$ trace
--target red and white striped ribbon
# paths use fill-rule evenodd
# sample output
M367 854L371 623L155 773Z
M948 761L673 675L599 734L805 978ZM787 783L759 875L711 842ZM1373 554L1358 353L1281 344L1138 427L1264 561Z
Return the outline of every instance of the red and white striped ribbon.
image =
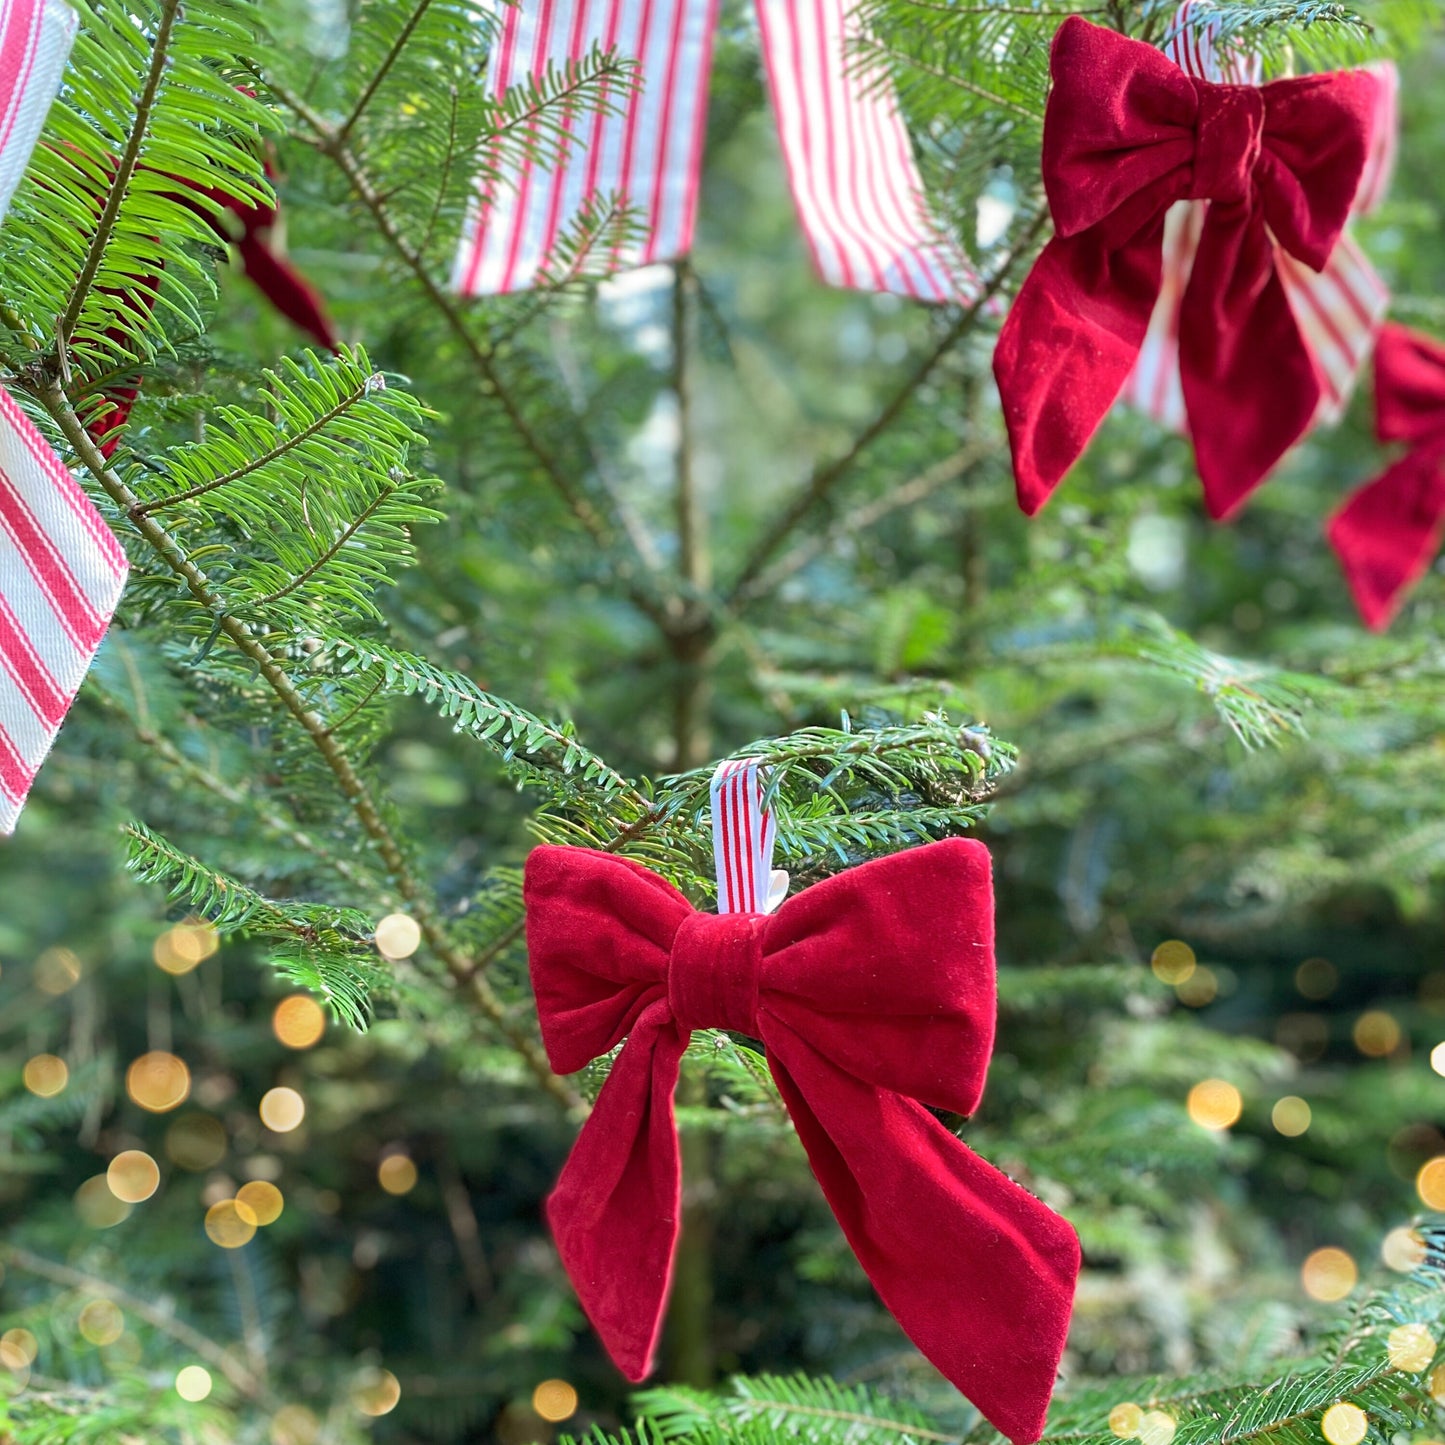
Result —
M766 780L758 761L735 759L722 762L713 775L710 792L719 913L771 913L782 901L788 888L788 873L771 868L777 829L771 811L763 808Z
M123 551L72 475L8 393L0 387L0 835L12 831L31 784L79 688L121 595L127 568ZM61 78L77 26L76 14L57 0L0 0L0 218L4 213L28 161Z
M638 85L611 114L565 119L569 143L555 165L518 159L480 181L454 266L453 285L463 295L501 294L560 279L559 244L584 216L613 202L640 219L641 241L614 248L601 269L611 272L685 255L692 246L718 0L521 0L504 13L493 66L493 97L583 59L597 46L637 63ZM894 89L886 75L861 71L853 46L860 29L851 0L757 0L763 54L794 201L818 274L830 284L930 301L971 300L980 288L977 275L946 241L931 218Z
M1322 272L1315 273L1276 246L1276 267L1297 323L1314 361L1322 393L1316 421L1337 421L1369 354L1389 303L1388 289L1348 231L1340 240ZM1180 379L1178 335L1180 307L1199 241L1207 201L1181 201L1171 208L1166 220L1162 287L1134 370L1120 398L1172 429L1184 431L1187 423ZM1221 84L1260 84L1259 58L1217 51L1218 21L1199 19L1213 8L1206 0L1183 0L1163 47L1165 54L1191 76ZM1365 214L1380 202L1392 171L1396 140L1398 75L1391 64L1370 67L1377 80L1377 101L1371 148L1354 205L1355 214Z

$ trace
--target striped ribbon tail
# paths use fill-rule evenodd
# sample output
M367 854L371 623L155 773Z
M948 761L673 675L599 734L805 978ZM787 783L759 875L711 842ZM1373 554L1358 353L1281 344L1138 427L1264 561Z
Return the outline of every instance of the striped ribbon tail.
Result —
M0 218L2 222L39 136L48 108L60 85L61 76L79 24L76 12L59 0L0 0Z
M620 245L608 240L608 256L586 258L586 270L611 272L682 256L690 249L694 226L718 0L526 0L506 7L493 60L493 98L499 101L518 86L547 84L598 50L613 52L637 66L636 87L610 97L607 114L564 115L562 143L545 157L506 156L479 183L453 271L453 288L464 296L504 294L566 279L557 269L557 253L609 212L623 209L640 224Z
M771 812L762 807L767 784L764 771L756 761L735 759L722 762L712 776L710 792L719 913L769 913L782 902L788 883L788 874L771 868L777 828Z
M71 474L7 392L0 388L0 834L12 832L27 793L77 693L121 596L128 567L121 547Z
M1389 290L1348 231L1318 274L1276 246L1276 269L1314 365L1322 393L1315 421L1329 423L1339 419L1372 348L1389 303ZM1187 429L1179 370L1178 329L1180 307L1199 241L1207 202L1182 201L1166 217L1162 286L1138 360L1120 398L1175 431ZM1188 75L1217 83L1259 84L1263 76L1258 57L1220 51L1215 44L1221 26L1204 0L1187 0L1180 6L1162 49ZM1362 215L1377 206L1388 183L1396 147L1398 75L1391 64L1370 67L1378 86L1371 150L1353 208Z
M795 207L819 277L832 286L897 295L926 302L972 301L981 289L979 277L956 249L948 245L931 215L891 77L884 71L862 67L857 47L862 35L856 5L847 0L756 0L763 55Z

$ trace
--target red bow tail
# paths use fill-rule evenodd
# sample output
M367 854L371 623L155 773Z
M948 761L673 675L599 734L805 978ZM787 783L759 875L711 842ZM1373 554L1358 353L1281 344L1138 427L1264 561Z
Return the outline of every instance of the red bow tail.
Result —
M634 1381L651 1369L670 1279L679 1221L680 1172L672 1099L687 1038L695 1027L731 1028L759 1039L820 1185L878 1294L916 1344L1002 1431L1021 1443L1040 1435L1067 1329L1079 1258L1078 1241L1068 1223L964 1147L923 1105L971 1113L982 1089L993 1035L992 895L987 851L977 842L952 840L863 865L799 893L774 914L699 914L669 885L636 863L584 849L539 847L527 861L526 891L528 946L544 1041L554 1068L569 1073L628 1038L548 1202L548 1217L579 1299L615 1362Z

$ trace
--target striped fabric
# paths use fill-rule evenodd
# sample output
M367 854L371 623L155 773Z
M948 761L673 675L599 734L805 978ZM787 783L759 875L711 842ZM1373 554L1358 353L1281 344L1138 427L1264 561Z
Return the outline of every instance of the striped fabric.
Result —
M1276 266L1297 323L1313 357L1322 392L1316 421L1333 422L1342 414L1358 375L1371 351L1389 302L1389 290L1347 231L1321 273L1315 273L1276 247ZM1166 219L1163 284L1138 360L1120 398L1171 429L1185 431L1187 424L1179 372L1178 331L1180 306L1198 245L1206 202L1177 202ZM1219 28L1217 22L1199 23L1212 7L1205 0L1183 0L1163 47L1165 54L1191 76L1217 83L1259 84L1262 76L1258 57L1219 54L1214 44ZM1377 80L1377 105L1371 152L1355 203L1355 213L1364 214L1380 202L1392 171L1397 129L1397 74L1392 64L1370 67Z
M639 84L613 115L567 118L568 147L555 166L513 162L479 183L454 266L453 285L463 295L505 294L561 278L558 244L589 214L623 205L640 221L641 240L615 248L603 269L615 271L685 255L691 247L697 205L717 0L526 0L505 10L493 68L493 97L567 66L600 47L637 62ZM978 293L978 277L946 243L931 218L895 94L885 75L861 74L852 47L859 29L847 0L757 0L763 54L793 198L819 276L829 284L931 301L970 300Z
M4 217L37 140L51 100L59 88L61 75L79 23L76 12L59 0L0 0L0 222Z
M0 388L0 834L12 831L28 790L80 686L119 600L127 570L124 552L82 490L9 394Z
M761 809L766 783L757 761L733 759L720 764L712 777L710 790L719 913L768 913L778 906L786 890L788 875L771 869L777 827L771 813Z

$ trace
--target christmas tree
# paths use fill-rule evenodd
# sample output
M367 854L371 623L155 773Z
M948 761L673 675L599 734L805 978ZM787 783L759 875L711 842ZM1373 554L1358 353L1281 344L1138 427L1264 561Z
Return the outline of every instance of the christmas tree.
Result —
M789 195L751 7L725 6L717 24L695 247L685 259L613 271L646 229L628 196L609 195L558 232L539 287L462 299L450 279L481 177L548 163L649 78L606 46L494 98L500 19L470 0L373 0L363 5L85 0L64 83L0 232L0 381L83 484L130 558L125 600L12 838L0 844L0 1440L319 1442L802 1438L840 1445L999 1438L911 1346L872 1291L821 1197L754 1039L701 1029L682 1060L683 1230L658 1377L633 1391L594 1340L550 1243L540 1208L610 1063L562 1078L547 1065L528 982L520 870L538 840L610 850L715 906L708 780L721 758L761 761L794 894L864 860L959 834L987 842L998 888L999 1032L981 1109L944 1122L1078 1229L1085 1265L1047 1439L1338 1444L1437 1437L1445 1202L1444 835L1437 802L1444 675L1441 574L1427 574L1388 633L1361 627L1320 524L1382 461L1365 384L1338 425L1317 427L1225 528L1205 517L1189 441L1121 407L1038 517L1020 515L991 360L1004 310L1052 231L1040 166L1050 41L1070 7L890 0L867 6L848 62L895 83L932 212L980 282L941 305L820 286ZM1396 60L1402 137L1392 190L1353 234L1390 286L1395 319L1445 336L1439 6L1222 2L1185 20L1278 76ZM280 197L283 217L260 238L324 296L339 350L309 339L244 227ZM1078 12L1157 47L1179 22L1151 0Z

